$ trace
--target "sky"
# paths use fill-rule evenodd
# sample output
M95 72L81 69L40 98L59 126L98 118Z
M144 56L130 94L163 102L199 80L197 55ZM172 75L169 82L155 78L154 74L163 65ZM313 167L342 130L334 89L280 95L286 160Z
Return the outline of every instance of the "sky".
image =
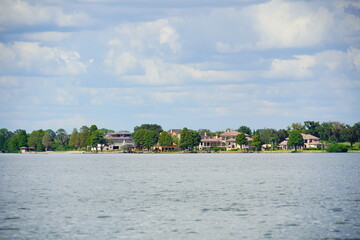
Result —
M360 121L360 1L338 0L293 1L285 0L257 1L241 0L66 0L0 0L0 128L34 130L63 128L70 132L75 128L95 124L100 128L132 131L134 127L146 123L160 124L164 130L179 128L222 130L229 128L235 129L243 125L253 129L266 128L285 128L295 122L312 121L339 121L351 125Z

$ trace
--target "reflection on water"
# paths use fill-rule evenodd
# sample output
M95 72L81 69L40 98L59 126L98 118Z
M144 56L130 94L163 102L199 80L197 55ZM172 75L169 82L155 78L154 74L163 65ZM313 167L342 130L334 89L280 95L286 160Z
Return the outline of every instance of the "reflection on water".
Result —
M0 239L257 239L335 239L360 238L360 154L342 154L163 154L139 155L115 154L81 155L60 154L0 155Z

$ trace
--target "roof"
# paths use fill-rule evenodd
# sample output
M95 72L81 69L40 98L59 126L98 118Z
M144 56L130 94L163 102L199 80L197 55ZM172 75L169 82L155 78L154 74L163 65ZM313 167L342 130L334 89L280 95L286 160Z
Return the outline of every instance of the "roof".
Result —
M132 134L128 131L116 131L118 132L109 133L108 135L122 134Z
M237 131L230 131L220 134L221 137L235 137L241 133Z
M180 134L180 133L182 129L171 129L167 131L169 132L167 133L173 133Z
M287 145L287 142L289 142L285 140L283 141L278 145Z
M312 140L319 140L321 139L310 134L306 134L302 133L301 134L303 138L303 139Z
M115 140L132 140L132 138L130 137L115 137L106 135L104 138L106 139Z
M219 138L213 137L215 138L201 139L201 142L221 142L222 141L221 138Z
M229 131L221 134L219 135L222 137L235 137L243 132L233 131ZM246 136L250 136L248 134L242 133Z

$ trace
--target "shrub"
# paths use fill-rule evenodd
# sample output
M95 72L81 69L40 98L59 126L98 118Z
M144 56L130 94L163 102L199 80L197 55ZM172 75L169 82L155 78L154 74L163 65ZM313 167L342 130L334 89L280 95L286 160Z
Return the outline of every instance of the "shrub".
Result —
M342 144L334 143L330 145L326 150L328 152L346 152L348 151L348 147Z

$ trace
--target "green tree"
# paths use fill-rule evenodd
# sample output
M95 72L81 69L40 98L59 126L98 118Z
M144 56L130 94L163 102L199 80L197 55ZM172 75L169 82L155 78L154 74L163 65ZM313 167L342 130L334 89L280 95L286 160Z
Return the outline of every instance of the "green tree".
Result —
M67 133L64 129L61 128L56 131L56 137L55 139L57 143L59 143L62 148L63 148L67 145L69 141L69 137Z
M26 147L28 146L27 141L28 143L28 135L27 135L25 130L24 130L19 129L14 132L13 136L8 139L7 144L7 152L9 152L16 153L20 151L20 147Z
M139 149L143 149L144 147L150 150L152 146L153 146L157 143L159 135L157 132L151 130L143 129L138 129L134 134L134 140L135 146Z
M83 126L80 128L79 137L79 144L80 148L85 148L87 145L87 141L89 134L90 131L88 127L87 126Z
M201 136L205 136L205 134L209 137L215 136L214 135L209 129L199 129L198 132L200 135Z
M241 133L237 135L235 141L238 145L240 145L241 150L243 145L247 145L248 143L248 141L244 133Z
M290 132L289 136L289 140L287 144L287 146L291 146L295 147L295 151L297 151L297 148L302 146L304 145L304 141L300 131L298 130L294 130Z
M292 125L290 126L288 126L288 131L295 130L301 131L299 132L305 131L305 126L300 123L292 123Z
M40 129L40 130L33 131L30 135L28 139L28 146L33 147L37 150L35 151L43 151L44 149L44 145L42 144L42 140L45 133L44 131Z
M251 136L252 134L252 132L250 128L246 126L240 126L237 131L242 133L247 134Z
M53 142L53 138L50 132L48 131L46 131L43 136L42 141L43 146L45 147L45 151L48 151L52 145L54 141Z
M314 136L320 137L319 136L319 132L318 132L320 125L320 123L319 122L311 121L305 121L304 124L305 132Z
M159 145L162 146L172 146L173 144L173 139L172 137L168 132L164 131L160 133L158 141L159 141Z
M0 152L9 152L8 147L8 142L10 138L15 134L5 128L1 128L3 129L0 129Z
M134 127L134 133L138 130L142 129L154 131L159 134L162 132L163 132L163 130L161 126L157 124L141 124L143 125Z
M272 143L272 139L275 138L277 142L278 140L278 134L276 130L274 129L267 128L263 129L260 129L256 130L256 134L259 135L261 142L264 143L268 144Z
M322 122L319 127L316 128L320 138L323 141L329 141L331 136L332 136L332 126L331 122Z
M255 134L254 134L252 138L253 138L252 143L251 143L254 147L256 151L260 151L261 149L262 143L259 135Z
M97 153L98 151L98 144L102 144L105 143L105 140L100 130L94 130L90 135L89 140L89 144L91 147L95 147L96 151ZM101 149L102 151L102 148Z
M110 133L114 133L116 131L104 128L99 129L99 131L104 135L106 135Z
M185 128L181 131L180 136L180 148L184 150L186 149L189 150L193 150L193 148L199 145L201 141L201 137L199 133L197 131L186 129L188 128Z
M357 139L359 145L358 147L360 150L360 122L355 123L352 127L353 132L354 130L354 134Z
M70 137L69 144L71 146L76 149L80 148L80 134L76 128L74 128Z
M284 129L279 129L277 132L277 137L279 142L281 142L285 140L288 136L288 131Z

